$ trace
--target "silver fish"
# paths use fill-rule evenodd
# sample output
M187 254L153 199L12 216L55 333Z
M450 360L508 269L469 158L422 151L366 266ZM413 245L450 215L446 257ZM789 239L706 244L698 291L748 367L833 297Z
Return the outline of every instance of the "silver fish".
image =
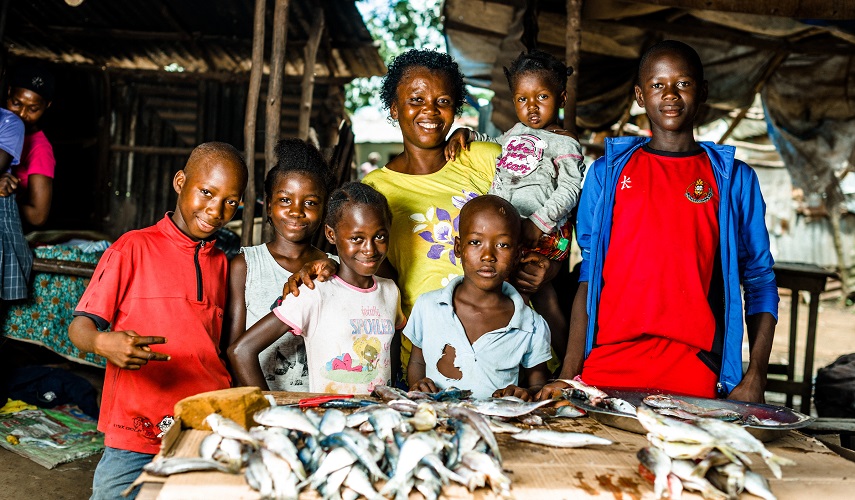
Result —
M578 418L586 416L586 412L572 405L566 405L558 408L555 413L556 417L569 418Z
M727 500L729 495L714 487L706 478L698 477L694 474L694 462L686 460L673 460L671 472L681 480L683 487L689 490L700 492L707 500Z
M511 435L514 439L548 446L566 448L574 448L592 445L610 445L613 441L590 434L571 432L561 432L557 431L536 429L537 430L527 430Z
M201 458L213 460L214 455L218 449L223 437L216 433L212 433L203 438L199 448L199 454Z
M488 445L494 457L501 462L501 454L495 436L491 430L489 424L484 416L468 408L458 406L448 407L447 412L450 417L459 419L467 422L475 429Z
M766 500L776 500L776 496L772 493L767 480L762 476L749 470L745 470L745 481L744 486L746 491L751 494L762 498Z
M393 400L387 402L388 406L403 414L407 414L412 415L417 411L418 407L418 403L415 402L408 399L399 399Z
M427 402L422 402L418 404L417 409L412 418L408 421L416 431L425 431L433 429L437 423L437 413L435 408Z
M731 462L725 465L719 466L712 469L705 476L716 488L727 493L730 498L738 498L739 494L743 491L745 482L745 467L741 464Z
M645 404L654 408L665 409L677 409L685 411L694 415L704 417L730 421L741 420L742 416L739 412L732 410L721 408L707 408L693 404L676 397L667 395L649 395L642 400Z
M635 415L636 411L636 407L630 403L620 398L608 397L604 401L605 406L610 409L619 412L628 414Z
M777 479L782 478L781 465L796 465L793 461L774 454L765 447L763 443L749 433L746 429L739 425L715 419L703 418L696 421L695 424L713 436L726 446L744 453L759 453Z
M234 439L249 444L254 448L258 448L259 442L249 434L249 432L236 422L217 413L212 413L205 418L205 422L211 427L214 432L226 438Z
M277 499L292 499L296 500L298 497L298 491L296 478L293 474L289 463L279 456L266 448L261 448L260 452L263 464L265 465L272 479L273 484L274 496Z
M406 392L396 388L388 386L382 385L375 387L371 395L380 399L385 402L400 399L409 399Z
M355 463L357 459L352 453L345 448L341 447L331 449L329 453L321 460L319 466L309 479L312 488L317 489L319 485L326 481L327 476L336 471L349 466Z
M533 426L539 427L545 425L543 418L539 415L533 413L517 417L517 420L524 425Z
M523 430L511 423L502 420L491 418L486 420L489 423L491 431L495 434L504 433L513 434L518 433Z
M321 490L325 499L334 498L340 498L340 489L348 475L350 471L354 466L348 466L331 473L327 478Z
M361 467L351 467L347 477L344 481L344 484L349 488L363 496L370 499L375 497L377 493L366 471Z
M321 420L318 426L319 431L323 435L330 435L342 431L347 425L347 417L343 412L337 409L331 408L325 411Z
M716 440L713 436L703 429L691 424L676 419L663 416L648 408L642 406L637 408L636 414L639 421L649 433L655 435L665 441L679 441L689 443L713 444Z
M463 464L473 470L483 472L489 480L492 491L498 496L502 498L511 498L510 489L511 485L511 481L503 472L500 466L489 456L483 453L472 451L463 454L462 460Z
M368 470L375 477L386 479L388 476L379 468L372 452L372 446L369 439L355 430L346 427L342 432L328 436L321 440L321 444L324 448L339 447L343 447L349 450Z
M400 492L405 494L410 491L406 487L408 480L414 475L417 464L426 456L441 450L441 444L438 449L437 439L428 439L425 433L419 433L409 436L401 447L398 461L393 475L380 491L379 494L384 496L395 493L397 496Z
M654 483L654 493L658 499L669 497L670 493L668 482L668 476L671 470L671 459L663 452L655 447L646 447L639 450L636 455L643 466L655 476Z
M450 480L461 484L465 484L465 479L445 466L438 454L429 454L422 459L421 463L428 466L433 469L445 485Z
M299 459L298 454L298 450L289 437L287 429L277 428L271 428L253 427L250 431L252 435L262 442L265 448L274 453L286 461L295 475L301 480L305 480L307 476L303 463Z
M437 500L442 492L443 482L434 470L426 466L419 466L415 474L415 488L424 496L426 500Z
M271 498L273 494L273 479L269 471L263 462L259 454L253 454L248 463L245 473L245 477L249 486L253 489L259 492L261 499Z
M157 476L169 476L175 474L198 471L218 471L228 473L236 473L237 470L219 462L213 460L194 457L170 457L151 462L143 467L144 472Z
M466 481L464 484L470 492L471 492L478 488L486 486L487 475L483 472L475 471L464 465L460 465L453 470Z
M301 409L293 407L278 406L264 409L256 413L253 418L259 424L267 426L284 428L299 431L314 436L318 435L319 431L317 427Z
M580 381L571 379L558 379L558 381L564 382L570 386L570 388L562 390L562 394L567 398L574 396L574 391L578 392L594 406L598 406L601 401L609 396L604 392L593 386L590 386Z
M520 402L503 398L488 398L488 399L468 401L467 406L484 415L506 418L512 418L526 415L539 408L554 402L552 400L548 400L536 402Z
M784 423L774 419L768 418L762 419L754 415L749 415L743 419L743 424L750 426L777 426L784 425Z

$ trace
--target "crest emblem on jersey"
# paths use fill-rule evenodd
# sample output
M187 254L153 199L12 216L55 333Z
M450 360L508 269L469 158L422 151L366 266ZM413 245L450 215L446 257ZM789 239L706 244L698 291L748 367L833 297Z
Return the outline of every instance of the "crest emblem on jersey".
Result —
M690 185L686 190L685 195L690 202L697 203L704 203L710 200L713 195L711 184L701 179L698 179Z

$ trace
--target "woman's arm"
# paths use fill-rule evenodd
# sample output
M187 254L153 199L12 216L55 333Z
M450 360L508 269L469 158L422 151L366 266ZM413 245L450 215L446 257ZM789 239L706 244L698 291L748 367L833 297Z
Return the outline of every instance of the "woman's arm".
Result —
M245 296L247 269L246 259L244 254L240 253L233 258L230 265L228 284L228 298L226 314L221 341L223 353L230 346L235 343L240 336L246 331L246 307Z
M282 321L271 311L251 327L230 346L227 351L232 370L235 376L237 386L254 386L265 390L269 389L258 359L259 354L284 334L292 329Z
M28 182L27 193L18 199L21 217L23 221L33 226L41 226L46 222L49 214L52 200L53 179L45 175L37 174L31 174L28 178Z

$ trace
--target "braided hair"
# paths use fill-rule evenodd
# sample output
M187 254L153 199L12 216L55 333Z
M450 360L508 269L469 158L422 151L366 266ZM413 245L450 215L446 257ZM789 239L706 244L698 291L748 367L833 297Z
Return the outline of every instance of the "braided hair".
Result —
M273 188L280 178L292 172L298 172L313 177L316 182L325 189L324 196L333 189L335 181L333 174L328 164L316 147L300 139L289 138L280 140L275 147L277 162L267 174L264 184L264 189L267 201L271 200L273 196Z
M521 53L511 64L509 68L504 66L503 70L512 91L519 76L528 73L538 73L543 75L558 89L559 93L566 90L567 77L573 73L573 68L569 68L561 61L552 55L542 50L533 50Z

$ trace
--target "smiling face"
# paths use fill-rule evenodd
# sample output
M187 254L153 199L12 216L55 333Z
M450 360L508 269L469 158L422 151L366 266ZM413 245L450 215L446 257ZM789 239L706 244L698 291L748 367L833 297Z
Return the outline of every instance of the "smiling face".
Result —
M485 195L468 202L464 207L470 209L461 212L459 234L455 239L454 251L456 256L460 259L464 273L464 282L484 291L492 291L501 290L502 283L511 275L520 257L519 237L520 229L519 215L510 211L514 209L503 200L498 201L487 198L498 198Z
M336 246L340 262L338 276L349 284L363 288L369 288L373 283L373 277L385 257L388 249L389 233L388 222L381 207L360 203L349 203L343 210L335 228L325 225L325 234L329 242Z
M653 135L669 133L691 133L695 116L701 103L705 102L707 95L707 82L703 80L686 60L673 51L663 51L650 57L639 71L639 85L635 86L636 99L639 106L644 107L650 120Z
M21 88L10 88L7 100L7 109L19 116L24 123L28 133L35 131L35 127L37 123L51 103L43 98L38 94L30 90Z
M189 162L185 169L178 171L173 180L173 186L178 195L177 205L172 219L181 231L194 240L206 239L232 219L239 205L246 183L246 169L232 158L220 155L208 155Z
M526 72L516 76L514 80L513 96L516 113L520 122L534 129L542 129L550 125L557 123L559 110L563 107L566 99L566 91L560 91L543 72Z
M417 66L411 68L402 76L397 88L396 100L390 105L390 116L398 121L405 142L421 149L432 149L443 148L455 114L451 83L448 77L442 73Z
M310 241L322 220L326 192L324 188L315 177L304 172L292 171L278 176L272 190L272 198L267 199L267 210L275 232L281 237L288 241L299 243Z

